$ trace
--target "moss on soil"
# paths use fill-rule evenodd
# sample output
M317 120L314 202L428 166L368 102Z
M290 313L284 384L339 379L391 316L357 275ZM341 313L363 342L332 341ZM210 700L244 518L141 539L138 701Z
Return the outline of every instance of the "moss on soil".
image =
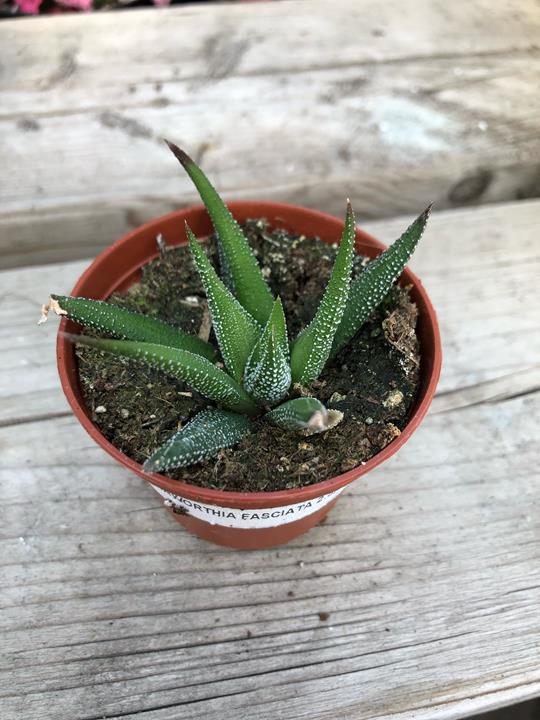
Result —
M396 286L345 349L328 364L320 379L312 384L310 391L328 406L342 410L345 416L341 424L331 431L306 438L260 422L258 429L234 448L221 451L217 458L169 473L172 477L198 485L228 490L269 491L311 484L331 477L365 462L398 436L406 423L419 383L419 345L416 334L417 309L410 299L409 289ZM184 384L134 362L104 354L92 348L77 347L80 378L84 396L97 426L114 445L138 462L142 462L166 439L198 411L208 406L207 401ZM290 235L283 230L270 228L264 220L248 221L245 228L274 293L281 294L292 338L310 321L329 277L336 250L321 241ZM124 294L116 294L109 299L121 306L159 317L193 333L208 329L208 313L203 291L186 247L174 247L144 268L141 281ZM356 257L354 275L361 273L366 259ZM213 243L209 243L207 250L212 260L216 261Z

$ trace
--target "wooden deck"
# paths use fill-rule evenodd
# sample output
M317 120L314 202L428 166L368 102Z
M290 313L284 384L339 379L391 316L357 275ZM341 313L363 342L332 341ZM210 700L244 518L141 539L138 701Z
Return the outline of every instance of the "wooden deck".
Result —
M515 198L535 195L539 164L538 98L540 12L536 3L444 2L297 2L209 6L0 22L3 177L0 188L0 473L0 717L4 720L297 720L454 720L540 695L540 499L538 438L540 434L540 340L538 307L540 200ZM428 198L440 202L411 267L421 275L438 311L444 345L444 368L438 395L424 424L398 455L349 488L323 525L277 550L241 553L209 545L185 533L164 511L155 493L98 449L71 416L58 384L54 356L55 322L37 328L39 306L51 290L68 291L95 252L135 223L192 200L192 192L156 139L164 133L198 151L228 197L265 195L335 211L351 193L365 228L388 243ZM482 172L492 177L482 192L465 178ZM385 142L385 121L397 135Z
M540 93L540 12L536 0L497 3L492 0L392 0L382 3L365 0L297 0L239 5L199 5L167 10L5 21L0 27L1 62L0 125L2 164L10 173L0 188L0 245L4 267L89 257L140 222L195 200L194 190L162 143L163 136L179 142L204 164L228 197L283 199L341 215L344 197L350 196L359 217L366 219L418 213L430 198L441 208L538 196L540 192Z

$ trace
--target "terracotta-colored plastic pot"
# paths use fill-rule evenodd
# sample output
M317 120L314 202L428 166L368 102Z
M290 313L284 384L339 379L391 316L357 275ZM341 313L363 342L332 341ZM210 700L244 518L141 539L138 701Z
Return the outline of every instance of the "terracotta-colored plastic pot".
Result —
M196 535L215 543L241 549L259 549L286 543L318 523L328 512L346 486L390 457L407 441L425 415L435 392L441 365L441 344L435 312L419 279L409 270L404 271L401 282L413 285L412 296L419 309L418 330L422 353L420 389L407 425L400 435L378 454L363 465L338 476L305 487L273 492L241 493L203 488L171 479L159 474L150 474L106 440L94 423L82 397L78 377L77 362L72 343L59 334L57 344L58 366L63 390L77 418L94 440L116 460L151 484L165 500L165 506L174 513L174 518ZM123 237L99 255L80 278L73 289L72 295L106 300L114 291L123 291L140 278L140 268L157 256L156 237L160 232L168 245L185 244L184 220L188 222L198 238L208 236L212 229L207 213L202 206L195 206L155 219ZM343 222L327 214L277 202L229 202L232 213L241 223L249 218L266 217L271 224L305 236L317 236L329 243L334 243L340 238ZM361 230L357 230L357 251L373 258L385 248L382 244ZM80 332L79 326L63 318L59 330L74 333Z

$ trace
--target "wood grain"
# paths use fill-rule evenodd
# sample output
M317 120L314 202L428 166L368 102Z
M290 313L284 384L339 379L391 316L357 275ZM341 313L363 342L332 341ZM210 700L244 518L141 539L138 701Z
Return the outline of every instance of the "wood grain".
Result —
M70 415L59 391L54 364L55 322L36 328L37 308L49 289L68 290L86 263L74 262L0 273L0 331L5 351L0 362L0 630L0 707L2 720L209 719L240 717L244 720L452 720L540 694L538 606L540 599L538 464L540 339L537 310L539 200L505 205L436 213L414 262L438 309L446 349L441 390L425 423L397 456L352 486L323 525L287 546L271 551L240 553L208 545L185 533L164 513L158 496L140 480L114 464L89 438ZM389 242L403 226L404 218L368 224L368 229Z
M167 135L184 145L203 164L225 196L279 199L342 214L345 197L350 196L360 217L368 219L418 212L432 199L440 208L539 196L540 167L539 114L540 52L538 46L540 10L535 0L508 3L417 0L376 2L285 0L279 3L180 7L121 14L122 32L118 32L119 15L101 14L2 22L0 32L4 72L0 77L0 131L4 173L0 188L0 261L4 268L87 257L146 219L194 201L194 191L160 140Z

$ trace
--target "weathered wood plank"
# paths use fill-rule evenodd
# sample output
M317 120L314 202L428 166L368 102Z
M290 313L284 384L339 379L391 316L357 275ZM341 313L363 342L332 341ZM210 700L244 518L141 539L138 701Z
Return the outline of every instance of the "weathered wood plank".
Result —
M510 376L504 389L510 393L532 389L538 382L535 373L515 374L537 366L540 361L536 283L539 273L538 234L540 230L540 201L528 201L509 205L436 213L412 263L430 292L439 314L445 353L445 369L439 390L444 393L458 393L441 400L441 407L471 402L466 387ZM17 422L69 411L58 384L53 347L57 324L53 318L46 326L36 327L40 307L51 291L68 292L88 262L84 261L0 273L0 341L4 349L0 362L0 424ZM389 243L403 230L410 218L402 217L394 220L369 223L364 227ZM499 393L490 386L472 393Z
M0 80L0 127L5 181L0 186L0 258L4 267L86 257L145 219L194 200L193 190L163 149L160 137L171 135L201 159L227 197L274 197L341 214L344 198L350 195L361 217L372 218L417 211L433 198L439 207L537 196L540 148L538 136L540 57L537 46L540 12L533 0L508 5L479 0L475 3L410 0L380 4L342 0L331 3L286 0L277 4L174 8L163 12L141 11L122 15L122 39L107 15L2 22L0 31L5 71Z

